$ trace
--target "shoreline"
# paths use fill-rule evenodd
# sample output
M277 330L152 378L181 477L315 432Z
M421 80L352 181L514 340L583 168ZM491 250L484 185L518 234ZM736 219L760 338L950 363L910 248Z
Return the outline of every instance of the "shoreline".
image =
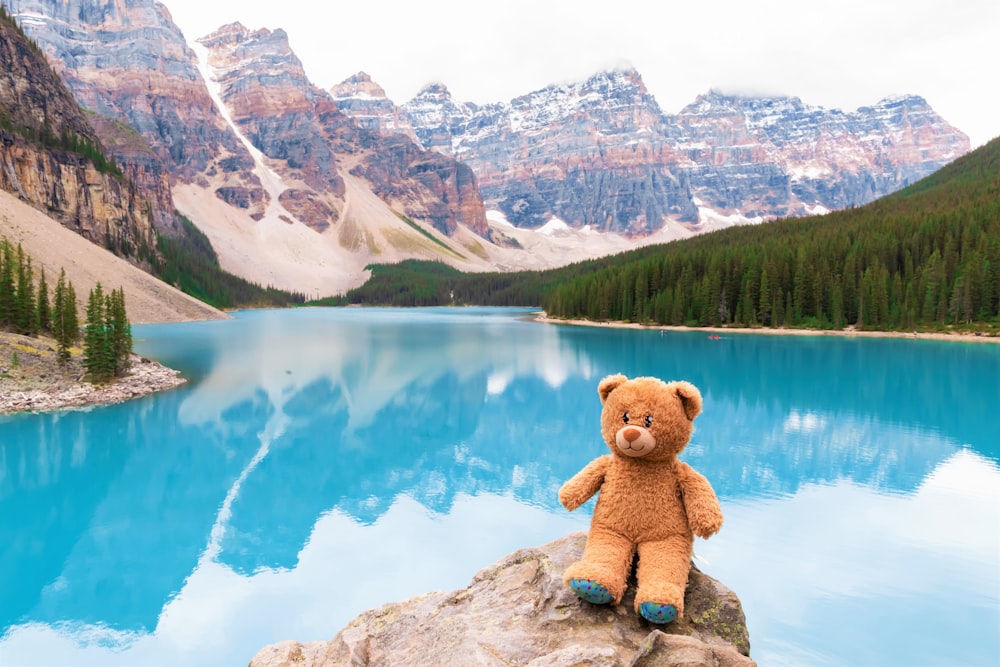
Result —
M47 388L26 388L10 391L4 390L0 398L0 415L16 415L22 413L38 413L74 409L83 409L115 404L177 387L187 382L178 372L152 360L133 355L132 366L128 375L108 385L93 385L86 381L54 382Z
M1000 344L1000 336L979 335L968 333L907 332L860 330L849 328L837 330L731 327L694 327L679 325L649 325L626 322L609 321L601 322L586 320L551 318L543 311L533 318L537 322L551 324L630 329L687 332L703 332L714 335L729 334L746 334L788 336L836 336L840 337L897 338L913 340L929 340L974 343L987 343Z
M75 349L71 351L71 359L64 365L59 363L55 343L52 339L5 333L0 335L0 400L0 416L88 408L114 404L177 387L187 382L177 371L152 360L133 353L128 374L110 383L96 385L83 380L82 353Z

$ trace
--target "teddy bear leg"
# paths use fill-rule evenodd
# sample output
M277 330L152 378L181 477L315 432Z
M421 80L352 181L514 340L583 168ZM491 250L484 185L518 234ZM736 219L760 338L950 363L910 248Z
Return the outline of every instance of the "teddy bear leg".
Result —
M636 611L649 621L655 623L668 623L683 615L683 602L690 566L690 562L693 539L689 537L677 536L663 540L638 544L639 560L637 574L638 586L635 604Z
M576 592L578 596L585 600L596 604L619 603L625 591L627 578L632 562L634 546L630 540L612 531L592 526L590 530L582 558L568 567L564 574L564 583Z

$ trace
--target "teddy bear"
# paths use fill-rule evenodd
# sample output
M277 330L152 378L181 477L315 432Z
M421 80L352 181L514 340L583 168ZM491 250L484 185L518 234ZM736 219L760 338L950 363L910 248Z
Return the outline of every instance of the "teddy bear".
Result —
M592 461L559 489L559 502L571 512L599 492L583 556L565 570L564 581L580 598L594 604L620 603L636 551L638 558L635 611L652 623L665 624L682 615L694 534L706 539L720 530L723 518L719 502L708 480L676 457L689 442L695 417L701 412L702 398L698 388L686 381L666 382L653 376L630 379L618 373L601 379L598 390L603 408L601 418L602 435L611 452Z

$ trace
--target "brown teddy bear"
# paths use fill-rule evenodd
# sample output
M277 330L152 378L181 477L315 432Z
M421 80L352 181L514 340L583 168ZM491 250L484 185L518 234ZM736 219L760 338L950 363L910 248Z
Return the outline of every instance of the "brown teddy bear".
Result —
M639 556L635 610L652 623L667 623L682 615L694 535L707 538L719 531L723 521L720 504L708 480L676 457L689 441L695 417L701 412L702 400L699 390L687 381L667 382L651 377L629 378L619 374L603 378L598 389L603 407L601 420L602 434L612 453L594 460L561 487L558 500L571 512L600 491L582 559L567 568L563 581L583 599L594 604L620 603L636 550Z

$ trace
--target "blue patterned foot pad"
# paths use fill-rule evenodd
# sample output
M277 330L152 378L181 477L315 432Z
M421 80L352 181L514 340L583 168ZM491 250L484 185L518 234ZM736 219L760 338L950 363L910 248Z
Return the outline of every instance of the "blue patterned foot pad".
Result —
M676 607L672 605L652 602L643 602L640 606L640 614L651 623L661 624L665 624L675 620L677 613Z
M596 582L585 579L572 579L568 582L570 587L581 599L594 604L606 604L612 601L613 597L609 591L602 585Z

